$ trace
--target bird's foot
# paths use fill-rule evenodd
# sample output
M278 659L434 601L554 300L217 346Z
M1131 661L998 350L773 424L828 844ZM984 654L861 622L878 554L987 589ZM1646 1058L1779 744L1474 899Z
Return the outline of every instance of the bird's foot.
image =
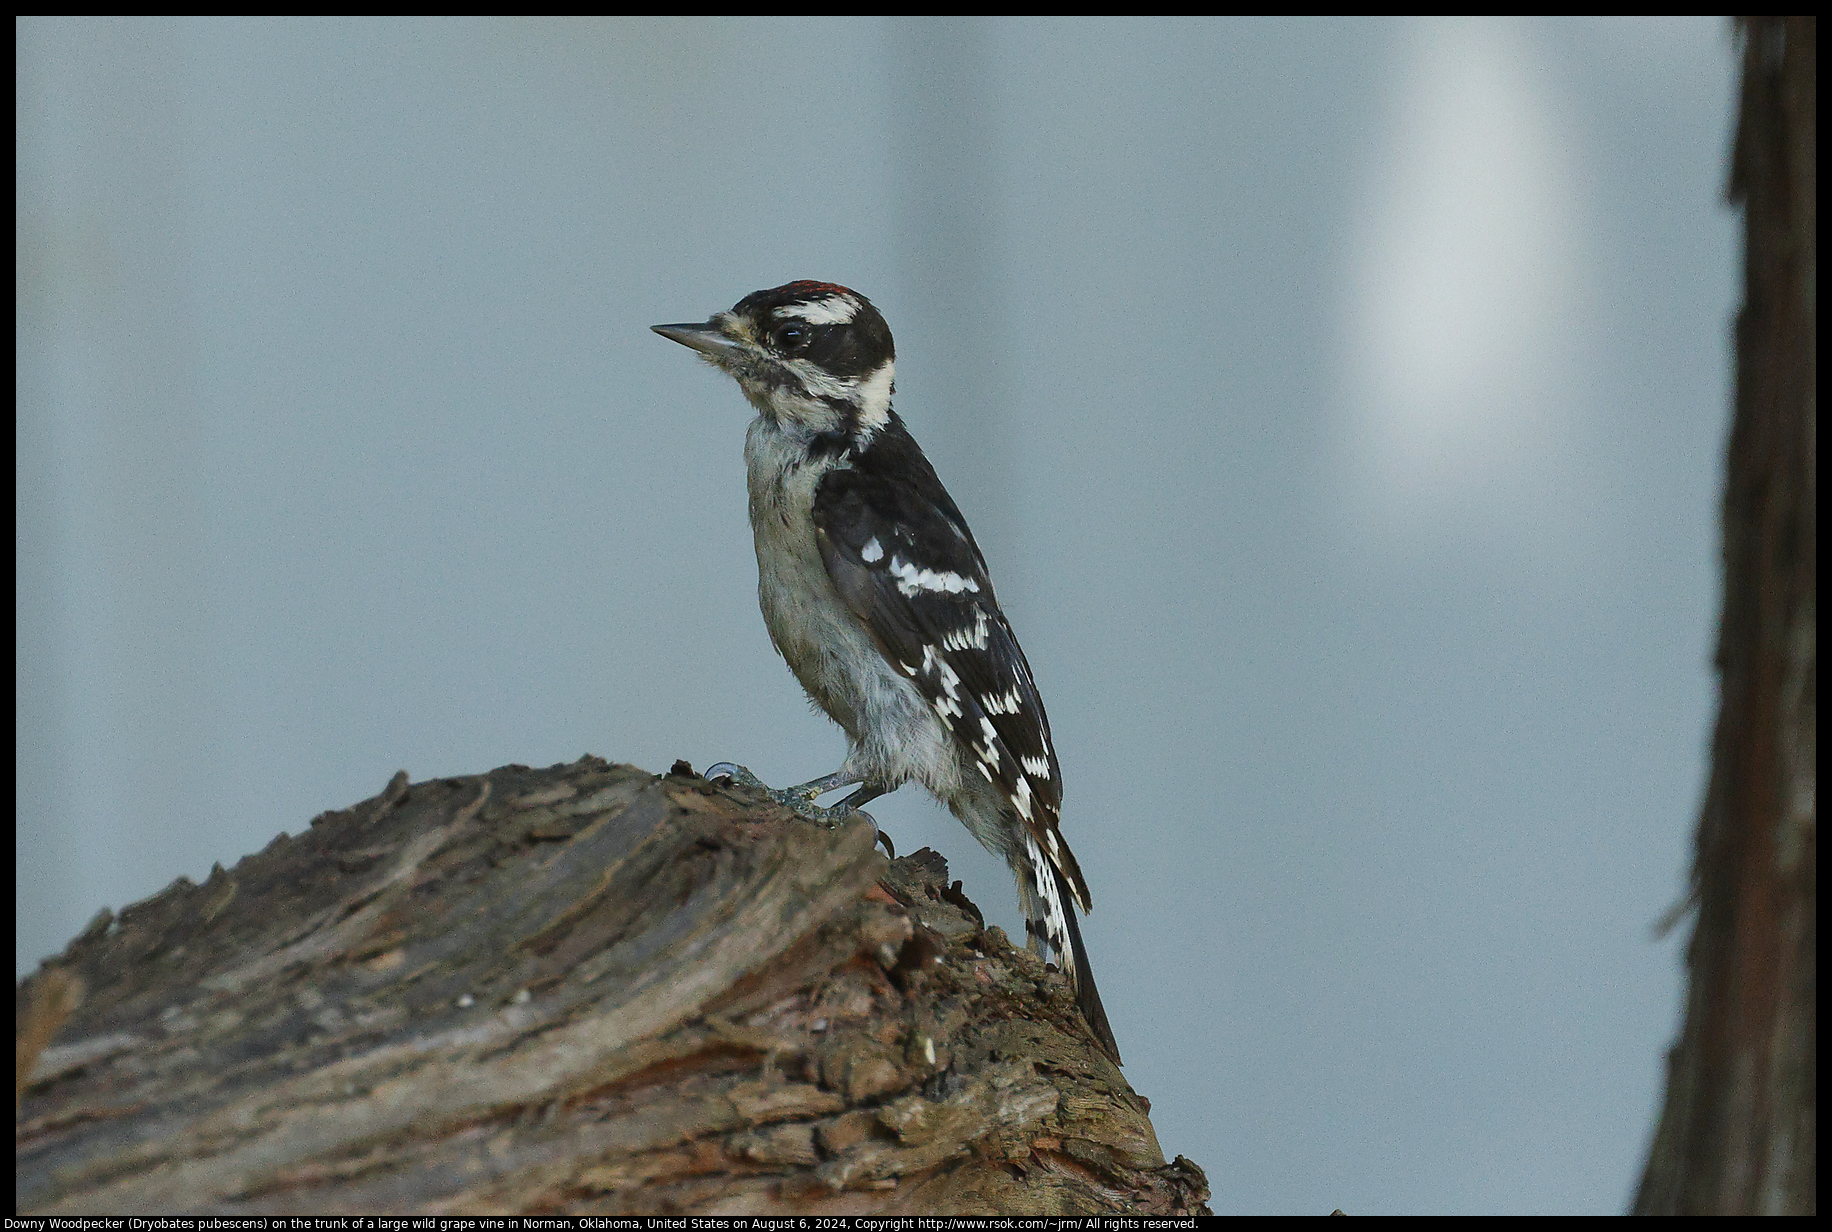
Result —
M733 763L718 763L706 769L703 777L709 781L722 779L756 792L807 820L830 828L855 815L862 816L876 828L875 819L852 803L853 796L828 809L814 803L816 797L850 783L837 774L783 789L771 789L747 768Z

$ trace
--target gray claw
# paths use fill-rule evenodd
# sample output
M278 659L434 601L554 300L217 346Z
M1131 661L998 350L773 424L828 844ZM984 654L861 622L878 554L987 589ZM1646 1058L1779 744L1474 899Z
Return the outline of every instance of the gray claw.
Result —
M732 783L766 792L770 790L748 768L734 763L721 762L708 767L702 777L709 782L723 779Z

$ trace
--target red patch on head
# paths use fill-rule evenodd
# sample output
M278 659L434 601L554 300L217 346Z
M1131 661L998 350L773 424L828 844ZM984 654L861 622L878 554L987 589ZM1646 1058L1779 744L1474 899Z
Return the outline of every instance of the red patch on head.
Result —
M838 284L809 280L798 280L785 285L777 290L809 296L843 294L856 296L856 292Z

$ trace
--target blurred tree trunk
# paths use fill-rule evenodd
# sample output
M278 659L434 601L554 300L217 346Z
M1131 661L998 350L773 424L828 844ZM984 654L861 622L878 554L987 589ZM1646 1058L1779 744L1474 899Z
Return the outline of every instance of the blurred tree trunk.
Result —
M1698 829L1693 877L1696 924L1687 955L1689 986L1681 1035L1670 1056L1665 1104L1635 1205L1642 1214L1810 1214L1816 1211L1816 24L1815 18L1743 18L1743 71L1730 194L1745 209L1746 297L1736 328L1736 389L1723 510L1724 602L1717 657L1721 693L1711 775Z

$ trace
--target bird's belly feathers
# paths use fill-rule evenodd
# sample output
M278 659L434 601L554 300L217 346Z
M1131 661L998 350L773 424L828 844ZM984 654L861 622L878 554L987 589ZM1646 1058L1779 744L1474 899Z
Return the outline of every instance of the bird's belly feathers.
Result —
M814 702L845 730L852 744L847 766L892 786L915 778L944 801L959 794L963 766L952 737L909 677L886 659L855 614L847 607L828 576L817 545L810 510L820 472L814 467L776 464L774 443L754 425L746 447L750 486L750 511L759 571L759 604L770 639Z

